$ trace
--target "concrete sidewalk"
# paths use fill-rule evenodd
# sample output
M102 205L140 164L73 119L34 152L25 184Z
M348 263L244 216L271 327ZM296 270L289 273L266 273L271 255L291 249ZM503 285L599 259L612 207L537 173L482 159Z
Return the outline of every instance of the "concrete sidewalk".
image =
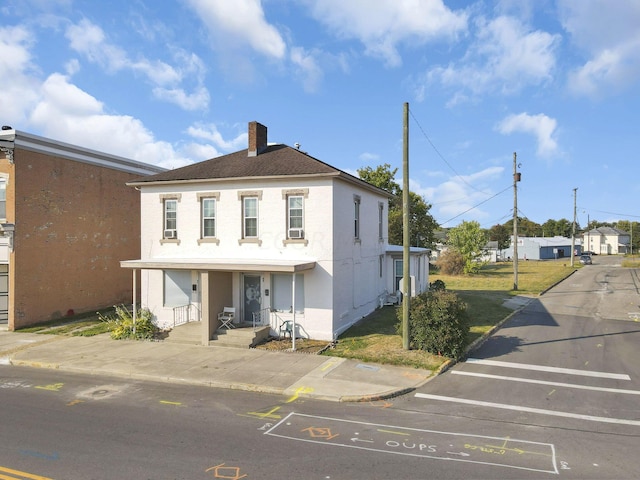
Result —
M272 352L264 350L135 341L113 340L106 334L90 337L72 337L0 331L0 365L13 365L56 369L71 372L196 385L286 395L294 395L331 401L370 401L388 398L406 393L422 385L435 374L427 370L366 363L340 358L289 352Z

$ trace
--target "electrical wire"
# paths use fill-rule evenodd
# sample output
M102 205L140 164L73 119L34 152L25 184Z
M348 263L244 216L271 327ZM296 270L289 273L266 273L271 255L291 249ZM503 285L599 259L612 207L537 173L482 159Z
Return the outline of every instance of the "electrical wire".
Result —
M441 226L446 224L472 210L500 195L513 187L510 185L501 191L488 198L476 205L464 211L459 214L440 224Z
M434 144L426 133L417 119L413 114L411 109L409 109L409 113L428 142L440 158L453 172L460 180L472 189L478 192L486 195L490 195L489 193L478 189L466 181L463 176L459 174L440 152Z

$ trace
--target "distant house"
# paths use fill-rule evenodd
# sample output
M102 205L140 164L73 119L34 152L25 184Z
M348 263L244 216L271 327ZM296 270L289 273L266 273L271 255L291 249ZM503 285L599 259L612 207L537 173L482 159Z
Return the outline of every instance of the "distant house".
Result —
M131 276L120 268L120 259L140 255L140 214L139 195L125 184L141 176L158 173L164 169L4 127L0 132L0 324L11 330L62 317L68 314L90 311L124 302L130 303L132 298Z
M517 249L518 251L518 259L529 260L539 260L564 258L566 257L571 258L572 247L572 239L555 235L554 237L518 237ZM510 247L502 251L503 259L514 258L513 236L512 235ZM574 248L579 254L581 250L581 243L579 239L574 239Z
M599 227L583 233L582 238L585 250L593 252L597 254L624 254L630 252L631 239L629 233L619 229L610 227Z
M151 310L158 327L169 329L183 321L186 310L189 319L202 320L202 343L207 344L216 337L216 330L222 325L217 316L226 307L235 309L238 324L268 325L275 335L284 321L296 321L296 336L330 341L380 306L388 296L398 290L403 271L402 251L388 244L388 193L366 182L287 145L267 143L267 127L256 122L249 122L248 149L128 182L141 192L141 258L122 262L123 267L141 272L141 305ZM428 249L412 249L411 262L412 290L417 294L428 289Z

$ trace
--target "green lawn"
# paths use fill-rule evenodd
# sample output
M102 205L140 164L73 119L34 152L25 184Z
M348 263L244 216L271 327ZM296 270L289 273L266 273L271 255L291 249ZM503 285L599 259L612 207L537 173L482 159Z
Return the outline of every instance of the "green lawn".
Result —
M518 291L514 290L514 268L512 263L501 263L487 265L476 275L449 276L430 273L430 283L439 279L445 282L447 290L455 291L467 305L471 323L469 336L470 342L482 336L513 311L502 306L504 301L515 295L536 296L568 276L578 268L578 262L572 269L569 258L565 261L520 261L518 265ZM409 366L435 370L449 359L420 351L402 349L402 338L396 334L396 307L387 306L375 312L340 336L335 347L328 350L323 354L350 358L370 362Z

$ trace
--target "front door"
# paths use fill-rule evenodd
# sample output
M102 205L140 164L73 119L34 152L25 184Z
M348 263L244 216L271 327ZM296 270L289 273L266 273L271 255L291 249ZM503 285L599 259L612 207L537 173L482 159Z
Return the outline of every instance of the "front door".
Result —
M259 312L261 308L261 277L258 275L243 275L243 290L244 294L243 299L244 299L243 318L244 322L252 323L253 319L253 313Z

